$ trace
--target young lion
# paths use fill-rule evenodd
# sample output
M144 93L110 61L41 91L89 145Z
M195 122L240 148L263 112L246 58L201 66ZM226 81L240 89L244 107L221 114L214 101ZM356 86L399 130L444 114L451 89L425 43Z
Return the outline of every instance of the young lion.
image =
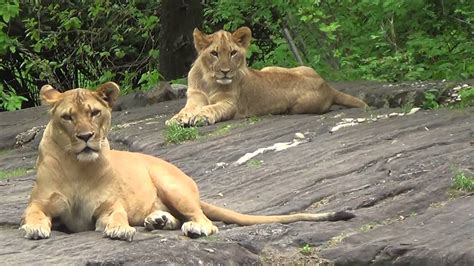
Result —
M251 40L251 30L247 27L242 27L234 32L220 31L207 35L195 29L193 34L195 47L198 52L198 56L188 75L187 101L185 107L177 114L165 123L175 123L187 125L213 124L220 121L257 115L290 113L288 114L309 113L320 114L328 111L333 104L342 105L348 107L366 107L367 105L360 99L338 91L325 82L313 69L303 66L289 69L280 67L267 67L259 71L247 67L245 56Z
M70 231L100 230L109 238L131 241L136 230L133 226L143 225L148 229L180 229L189 237L207 236L219 231L210 219L243 225L266 223L288 223L298 221L325 221L346 220L352 218L353 214L344 211L315 214L298 214L275 216L258 216L241 214L200 201L198 189L195 182L172 164L148 155L130 152L110 150L107 138L111 123L111 108L119 93L119 86L112 82L104 83L96 92L83 89L76 89L61 93L49 85L43 86L40 93L43 103L50 105L50 118L39 147L39 154L37 162L37 178L20 228L28 239L49 238L51 231L51 220L57 217Z

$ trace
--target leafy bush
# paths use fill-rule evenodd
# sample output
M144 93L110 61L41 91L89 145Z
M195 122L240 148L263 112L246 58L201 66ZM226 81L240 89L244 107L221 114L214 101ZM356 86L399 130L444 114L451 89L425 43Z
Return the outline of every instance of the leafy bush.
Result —
M472 29L474 21L474 1L387 0L304 0L300 1L282 0L241 1L220 0L210 3L205 10L206 26L211 30L222 28L232 30L244 24L252 27L257 47L251 47L250 65L258 68L273 64L290 67L296 64L281 31L286 25L293 34L293 38L303 57L306 64L312 66L326 78L334 80L383 80L387 81L441 79L464 79L474 77L474 41Z
M437 109L441 106L439 102L438 101L438 92L436 91L428 91L424 93L424 100L422 106L423 109Z
M125 94L142 85L146 87L159 80L156 70L159 55L157 38L159 32L158 1L148 1L140 0L128 2L106 1L35 1L25 0L20 2L16 0L9 0L0 9L0 16L4 19L0 23L0 56L0 72L4 78L1 82L6 91L15 91L17 96L27 98L6 98L4 93L0 98L2 107L14 100L33 99L28 104L33 105L38 102L38 88L47 82L62 90L77 87L94 87L100 83L111 80L119 81Z
M459 93L461 100L459 104L458 104L460 108L465 108L473 104L474 104L474 87L467 87L469 88L462 89Z

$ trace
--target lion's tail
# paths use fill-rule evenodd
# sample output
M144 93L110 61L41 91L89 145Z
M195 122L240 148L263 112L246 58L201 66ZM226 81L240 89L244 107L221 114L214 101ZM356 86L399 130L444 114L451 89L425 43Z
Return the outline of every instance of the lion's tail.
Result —
M243 214L227 209L223 208L201 201L201 206L204 213L208 218L214 221L221 221L229 224L248 225L272 223L290 223L298 221L329 221L348 220L356 216L349 212L344 211L321 213L317 214L303 213L284 215L271 215L267 216L259 215L251 215Z
M367 104L363 101L358 98L348 94L339 91L335 89L333 89L334 93L334 104L340 105L351 108L363 108L367 107Z

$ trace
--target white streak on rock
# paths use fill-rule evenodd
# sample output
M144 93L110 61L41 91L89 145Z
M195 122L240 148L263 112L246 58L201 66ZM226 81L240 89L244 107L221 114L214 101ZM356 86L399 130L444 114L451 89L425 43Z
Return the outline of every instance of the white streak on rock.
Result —
M237 165L241 165L245 163L256 156L260 154L262 154L269 151L274 151L276 152L288 149L289 148L297 146L300 144L308 142L307 140L300 140L296 139L291 142L276 143L273 145L268 147L262 148L260 148L253 152L249 153L247 153L243 156L238 159L234 164Z

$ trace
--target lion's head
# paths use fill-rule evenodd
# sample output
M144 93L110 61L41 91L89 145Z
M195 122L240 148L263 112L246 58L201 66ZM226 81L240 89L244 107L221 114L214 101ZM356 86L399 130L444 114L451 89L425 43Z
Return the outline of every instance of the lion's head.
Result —
M227 85L240 78L240 70L246 66L246 54L251 38L251 30L247 27L241 27L232 33L222 30L209 35L203 33L196 28L193 33L195 47L198 53L198 60L201 60L203 67L206 68L205 75L209 75L205 78L212 80L221 85Z
M50 122L54 136L54 142L81 161L91 161L96 160L99 156L100 151L107 143L106 139L111 123L111 107L116 100L119 94L119 86L112 82L107 82L94 91L79 88L67 91L63 93L59 92L50 85L44 85L41 89L40 94L43 104L50 106Z

